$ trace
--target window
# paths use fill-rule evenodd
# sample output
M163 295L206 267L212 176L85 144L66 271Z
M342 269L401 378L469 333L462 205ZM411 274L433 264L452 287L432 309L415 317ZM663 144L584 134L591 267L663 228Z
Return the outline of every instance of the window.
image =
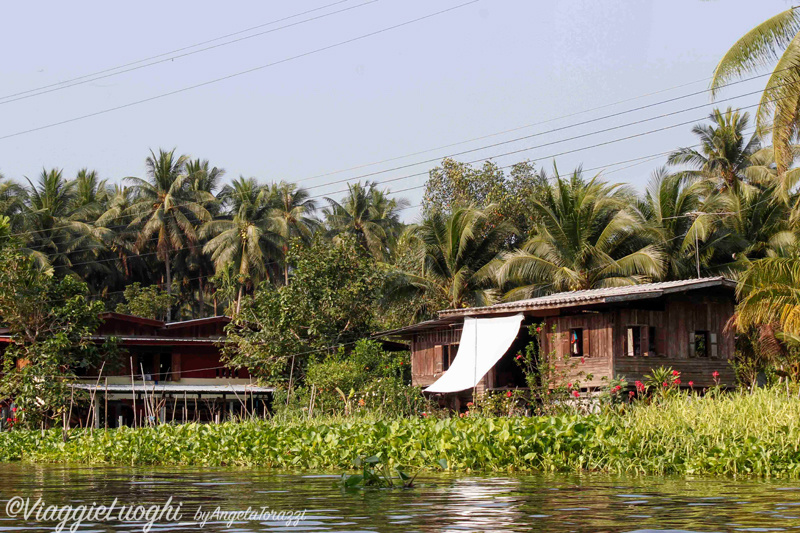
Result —
M709 357L709 331L695 331L694 336L694 351L696 357Z
M628 326L626 334L626 352L628 356L642 356L642 351L641 336L642 328L641 326Z
M648 327L648 351L647 355L652 356L657 355L656 338L656 328L652 326Z
M584 353L583 340L583 332L582 328L573 328L569 330L569 346L570 356L575 357L583 357Z
M450 365L456 356L459 345L455 344L451 345L444 346L442 353L442 370L444 371L448 370Z

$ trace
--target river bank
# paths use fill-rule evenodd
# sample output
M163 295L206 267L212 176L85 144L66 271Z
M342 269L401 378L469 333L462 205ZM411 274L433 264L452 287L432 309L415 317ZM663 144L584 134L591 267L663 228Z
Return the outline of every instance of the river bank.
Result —
M357 457L377 455L388 464L410 469L447 470L466 472L567 472L590 471L644 474L707 474L800 477L800 400L794 394L776 389L705 397L681 395L648 404L631 405L622 410L589 415L569 414L546 417L522 417L404 418L385 420L367 418L289 421L264 420L217 424L164 425L150 428L107 430L72 430L64 443L61 430L37 431L14 430L0 434L0 460L48 463L142 465L249 466L275 468L339 470L351 468Z

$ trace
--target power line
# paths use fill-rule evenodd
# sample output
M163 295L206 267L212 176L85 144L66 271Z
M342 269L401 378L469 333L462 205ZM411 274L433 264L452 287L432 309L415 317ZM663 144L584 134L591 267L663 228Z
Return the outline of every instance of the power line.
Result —
M429 19L464 7L478 2L481 0L471 0L452 7L409 20L352 38L276 61L210 80L168 92L83 115L6 135L0 136L0 140L11 138L46 129L113 112L178 94L255 72L278 65L333 49Z
M306 19L269 30L191 51L126 68L118 67L104 71L123 69L116 71L92 77L84 76L71 83L66 81L53 84L58 86L30 94L13 97L0 102L1 105L19 101L103 79L142 69L207 51L268 34L314 21L376 3L381 0L369 0L363 3ZM295 15L287 18L293 18L298 15ZM142 62L138 61L133 64Z
M286 17L251 27L235 32L204 41L138 60L73 78L63 80L55 83L34 88L0 97L1 100L60 85L102 74L166 56L177 53L244 33L314 12L321 10L350 1L351 0L338 0L338 1Z
M348 168L316 175L300 179L311 180L377 165L423 154L442 149L449 148L537 126L603 109L687 86L692 85L711 78L708 78L641 95L583 110L551 118L546 120L528 124L489 134L433 148L363 164ZM705 89L677 97L664 100L648 105L611 115L616 116L647 108L706 93L712 89ZM757 75L727 83L718 88L721 89L770 75L768 74ZM715 106L719 101L708 103ZM584 124L579 123L568 127ZM785 70L793 68L789 67Z
M705 104L701 106L697 106L635 121L620 125L538 145L465 162L471 164L500 157L504 157L539 148L611 131L643 123L703 107L710 104ZM608 145L691 124L706 117L704 117L687 121L635 134L580 148L540 157L540 159L547 159ZM383 184L427 175L429 171L424 171L375 182L379 184ZM324 199L330 195L346 193L349 189L342 189L319 196L313 196L309 199ZM10 236L21 235L56 230L54 229L43 229L7 235ZM343 180L337 180L332 182L307 188L318 188L323 186L341 183ZM350 178L344 181L349 181L371 176L376 173L372 173ZM422 187L411 187L393 192L394 194L416 189ZM737 99L754 93L745 93L725 100ZM738 107L738 110L756 107L761 104L754 104L749 106ZM139 216L130 214L117 217L124 218ZM770 102L778 101L787 97L779 97ZM480 148L462 152L464 153L476 151ZM188 204L176 204L176 208ZM534 134L523 138L535 136L540 134ZM514 166L510 165L501 168L509 168ZM398 167L394 170L406 167ZM115 226L121 228L126 226ZM422 164L428 161L415 164ZM112 229L108 227L103 229Z
M591 120L569 125L551 130L513 139L499 143L484 146L462 152L441 156L442 158L447 157L453 157L521 140L578 126L597 121L615 117L624 114L699 94L701 92L697 92L667 100L597 118ZM483 160L510 155L521 152L572 140L642 123L712 105L712 103L687 108L609 128L543 144L525 148L524 149L479 159L468 162L468 164L475 163ZM319 188L330 185L364 178L383 173L437 161L441 158L437 157L436 159L428 160L353 177L343 180L337 180L309 187L305 189ZM426 171L399 178L377 182L375 183L382 183L394 181L407 178L423 176L429 173ZM758 93L760 90L731 97L717 102L717 103L736 99ZM343 190L332 192L327 194L336 194L348 191ZM41 230L33 230L38 232L51 231L48 229ZM683 123L671 127L676 127L687 124ZM325 196L311 197L314 198L325 198ZM553 157L564 154L557 154L554 156L545 156L548 157ZM133 215L125 215L120 218ZM702 120L703 117L696 120ZM781 100L780 98L773 101Z

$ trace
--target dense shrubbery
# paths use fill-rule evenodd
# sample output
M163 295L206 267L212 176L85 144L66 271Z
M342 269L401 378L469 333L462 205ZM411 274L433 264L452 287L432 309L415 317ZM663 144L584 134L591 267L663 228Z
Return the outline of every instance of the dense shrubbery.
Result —
M419 387L411 387L410 362L409 352L385 352L377 341L361 340L348 352L342 346L335 353L310 362L305 371L304 386L293 390L287 403L285 393L280 393L276 402L278 419L296 416L321 415L346 415L363 412L393 416L412 416L429 409L428 401L424 398Z
M783 390L773 389L747 394L740 393L702 397L677 395L667 396L651 404L639 404L624 410L592 415L564 415L549 417L471 417L444 419L411 418L384 420L362 417L291 422L259 421L213 425L166 425L153 428L96 431L76 430L69 441L63 444L60 431L38 432L14 431L0 434L0 459L53 462L133 464L253 465L280 468L317 469L351 468L358 457L375 455L391 466L439 469L444 460L449 469L461 471L562 471L595 470L633 473L674 474L747 474L765 476L800 477L800 398Z

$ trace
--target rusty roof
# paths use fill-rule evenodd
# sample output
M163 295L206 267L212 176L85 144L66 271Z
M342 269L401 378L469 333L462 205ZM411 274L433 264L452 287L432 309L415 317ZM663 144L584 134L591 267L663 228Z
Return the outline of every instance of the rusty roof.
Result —
M481 314L498 314L534 310L540 310L637 300L657 298L665 294L685 292L705 288L719 287L731 289L735 289L736 283L724 277L715 277L663 282L563 292L540 297L501 303L483 307L441 310L438 315L443 318Z

